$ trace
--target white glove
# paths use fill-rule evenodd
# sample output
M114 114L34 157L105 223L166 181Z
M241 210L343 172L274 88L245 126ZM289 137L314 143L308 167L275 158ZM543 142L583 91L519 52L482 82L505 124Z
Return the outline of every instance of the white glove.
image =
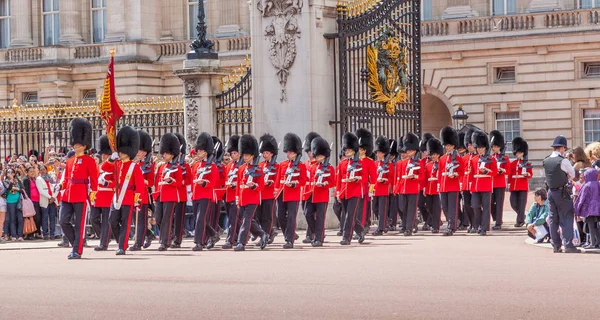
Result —
M119 156L117 152L113 152L110 158L111 161L115 161L119 159Z
M104 177L102 177L98 179L98 184L99 184L103 186L107 185L106 184L106 179L105 181Z

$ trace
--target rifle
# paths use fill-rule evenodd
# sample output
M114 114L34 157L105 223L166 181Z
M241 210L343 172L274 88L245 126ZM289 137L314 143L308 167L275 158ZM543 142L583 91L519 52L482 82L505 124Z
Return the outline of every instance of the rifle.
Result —
M377 172L378 172L378 176L377 181L381 180L383 177L383 175L389 172L389 166L390 156L388 152L388 156L387 154L384 159L383 165L378 167Z
M151 153L147 153L147 154L143 161L143 165L141 166L141 170L144 175L152 172L152 164L151 159L152 161L152 155Z
M170 184L172 182L165 182L164 180L170 178L170 175L175 172L177 171L177 166L178 164L176 160L174 159L170 164L169 168L163 172L163 180L157 184L162 185Z
M474 175L475 178L491 178L491 176L486 173L490 170L486 168L486 165L492 163L491 157L490 157L489 153L485 152L487 153L479 157L478 164L478 169L486 169L485 174L481 174L479 173Z
M518 169L520 169L520 174L516 175L513 175L512 178L525 178L525 176L524 176L527 172L528 169L532 169L534 167L528 162L528 158L526 157L524 157L520 164L519 162Z
M459 166L458 162L456 159L457 155L457 151L455 150L454 150L451 155L451 159L450 162L447 163L445 168L445 172L442 173L442 176L453 176L455 175L455 171Z
M274 169L274 165L276 164L277 158L277 154L274 154L268 164L264 169L264 183L266 184L270 181L269 178L271 176L275 176L276 174L273 169Z
M205 164L205 165L198 169L197 176L198 174L198 179L197 179L193 182L196 183L203 181L205 176L210 173L212 172L212 164L214 163L215 159L215 153L218 149L220 145L219 141L217 143L214 147L213 152L208 158Z
M323 183L323 179L330 176L331 174L329 168L330 157L327 157L323 163L321 169L317 170L316 174L318 178L316 184L318 185L322 185Z
M357 177L357 173L359 173L363 169L361 164L359 162L359 157L358 153L355 153L354 157L352 158L352 162L349 167L350 168L348 178L341 182L348 182L348 180L361 179L362 175Z
M250 170L249 171L247 166L245 174L249 177L248 178L246 184L254 183L253 182L254 178L256 178L260 177L261 173L260 174L259 162L260 156L258 156L253 159L252 165L252 169Z
M242 164L243 163L243 159L241 156L240 158L236 163L233 169L233 170L230 171L228 175L228 179L226 183L226 186L232 186L234 181L237 177L237 173L239 168Z
M403 179L408 179L413 177L414 175L414 171L422 169L418 163L418 160L417 160L413 158L409 161L409 165L407 166L408 174L402 176Z
M180 149L179 162L178 160L180 167L181 165L182 171L182 175L186 175L186 168L184 164L185 164L185 150L181 150L183 149L183 146L181 146Z
M293 176L294 177L296 177L300 175L298 166L302 155L300 154L299 153L293 163L292 167L289 167L287 170L286 168L284 184L288 184L292 183Z

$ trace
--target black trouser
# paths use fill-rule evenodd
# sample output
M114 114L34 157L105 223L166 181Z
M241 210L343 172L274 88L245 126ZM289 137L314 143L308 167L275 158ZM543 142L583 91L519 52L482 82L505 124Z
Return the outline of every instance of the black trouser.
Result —
M255 218L265 232L271 236L273 235L273 223L275 208L275 199L269 199L267 200L263 200L259 206L255 215Z
M104 247L108 247L111 237L111 231L109 219L110 212L110 208L105 208L91 207L90 213L90 217L91 223L95 233L100 240L100 246Z
M295 240L296 225L297 213L300 202L298 201L293 201L285 202L281 201L280 209L278 207L278 219L283 232L284 233L285 241L293 244Z
M39 202L33 202L32 200L34 207L36 213L33 218L37 229L35 233L35 235L42 235L42 212Z
M439 230L441 223L441 194L439 195L425 195L425 202L431 219L431 223L430 225L433 230Z
M457 225L459 201L459 192L442 192L440 194L441 206L444 212L446 219L448 223L448 230L451 230L452 232L456 231Z
M61 203L60 218L60 224L64 234L73 248L73 252L82 255L85 239L86 207L88 203L84 202L71 203L64 201Z
M527 191L510 191L510 204L513 210L517 213L517 217L516 222L520 224L525 222L525 214L527 199Z
M307 222L307 226L306 237L312 240L314 237L316 229L315 227L316 221L316 206L312 201L312 194L309 199L307 201L303 201L304 215Z
M492 198L491 213L492 217L495 222L495 226L502 226L503 222L503 208L506 188L493 188L492 194Z
M128 242L130 231L131 223L134 207L130 205L122 205L120 209L112 209L109 220L110 220L111 229L117 238L119 249L127 250L128 246Z
M418 210L420 211L423 221L424 225L431 225L430 217L430 213L426 205L425 196L423 191L422 190L419 192L418 205ZM415 224L418 225L418 222Z
M390 195L390 202L389 206L390 210L388 221L389 225L395 228L398 222L399 208L398 203L399 199L399 195L395 194L391 194L393 195Z
M232 202L226 202L226 210L228 217L228 229L227 233L226 242L233 244L237 238L238 226L239 222L238 211L238 207L234 201Z
M371 225L372 205L372 198L368 195L363 198L362 202L363 206L362 215L362 223L364 228L368 230L369 229Z
M136 218L134 244L137 247L142 247L144 243L145 236L150 236L151 232L148 229L148 214L149 204L143 204L138 208L140 209L135 211Z
M212 208L211 199L201 199L199 200L193 200L193 209L196 215L195 228L194 239L194 243L201 245L206 244L208 237L212 237L216 235L216 232L207 220L211 214ZM206 232L207 237L204 237Z
M377 231L383 232L386 228L388 211L389 207L389 196L375 196L373 200L373 213L377 214L378 218L378 226Z
M316 211L315 235L316 236L314 240L323 243L325 236L325 229L326 215L328 204L328 202L324 202L320 203L315 203Z
M590 236L590 243L593 247L600 244L600 231L598 227L598 217L594 216L591 217L587 217L586 216L585 221L588 227Z
M479 225L477 224L475 220L476 219L472 205L472 195L470 191L462 191L463 199L463 214L466 218L471 227L472 229L475 224ZM467 221L463 221L463 225L468 225L464 222L468 222Z
M155 214L156 223L159 229L160 235L160 243L167 247L170 245L172 218L175 210L176 202L161 202L160 199L155 203L156 209L154 214Z
M239 231L238 240L238 244L246 245L247 244L250 233L257 237L261 237L266 234L259 224L254 218L254 215L257 209L258 205L254 204L250 204L239 208L240 215L242 222Z
M414 227L417 213L418 202L419 194L400 194L398 203L400 210L402 214L402 227L411 232Z
M459 217L461 226L466 227L470 226L469 225L469 220L464 210L463 211L464 204L464 200L462 192L458 192L459 198L459 205L457 209ZM462 202L462 206L461 204Z
M336 198L334 200L333 208L332 208L334 213L338 219L339 223L339 231L342 232L343 232L343 227L344 217L343 206L341 202Z
M475 218L475 224L471 226L473 226L473 228L478 230L489 231L491 214L490 215L491 207L491 192L473 192L471 195L471 205L473 209Z
M185 214L186 202L178 202L175 207L173 221L174 226L173 231L174 239L174 243L180 246L183 240L183 235L185 218Z
M344 222L343 233L343 240L347 240L349 243L352 239L353 231L359 234L364 232L364 228L360 219L359 215L362 211L361 198L352 198L348 199L343 199L342 202L346 215Z
M574 229L573 228L574 217L573 202L570 195L563 194L563 188L549 190L548 196L550 213L549 211L549 220L551 239L554 247L560 248L563 244L567 247L574 247L572 242ZM559 236L559 226L562 232ZM562 244L561 241L561 234L562 236Z

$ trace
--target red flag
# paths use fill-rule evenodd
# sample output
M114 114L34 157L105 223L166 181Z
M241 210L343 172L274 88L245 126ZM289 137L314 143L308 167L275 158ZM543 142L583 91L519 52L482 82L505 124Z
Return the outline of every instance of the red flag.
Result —
M114 75L114 49L111 49L111 55L108 67L108 70L104 86L103 94L100 109L101 117L105 124L105 127L110 146L114 153L116 150L116 125L118 121L124 114L124 112L121 108L116 97Z

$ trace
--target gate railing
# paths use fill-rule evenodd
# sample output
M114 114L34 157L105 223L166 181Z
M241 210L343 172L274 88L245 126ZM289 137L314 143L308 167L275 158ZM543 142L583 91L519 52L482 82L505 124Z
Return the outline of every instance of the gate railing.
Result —
M67 149L69 145L69 125L71 120L76 117L82 117L87 119L91 122L93 129L94 145L99 136L103 134L104 128L98 109L98 101L78 101L67 103L24 105L19 105L15 98L13 105L0 107L0 155L3 159L12 154L27 154L32 150L37 150L40 154L48 147L58 151ZM162 135L169 132L183 132L184 126L184 106L182 97L155 97L143 99L121 101L120 106L125 111L125 115L119 122L119 127L127 125L147 131L153 139L159 140Z
M249 60L247 59L247 64L234 71L234 73L222 79L221 86L223 92L217 96L218 101L216 110L217 126L217 134L225 143L231 135L240 135L252 132L252 78L251 69L249 65Z

